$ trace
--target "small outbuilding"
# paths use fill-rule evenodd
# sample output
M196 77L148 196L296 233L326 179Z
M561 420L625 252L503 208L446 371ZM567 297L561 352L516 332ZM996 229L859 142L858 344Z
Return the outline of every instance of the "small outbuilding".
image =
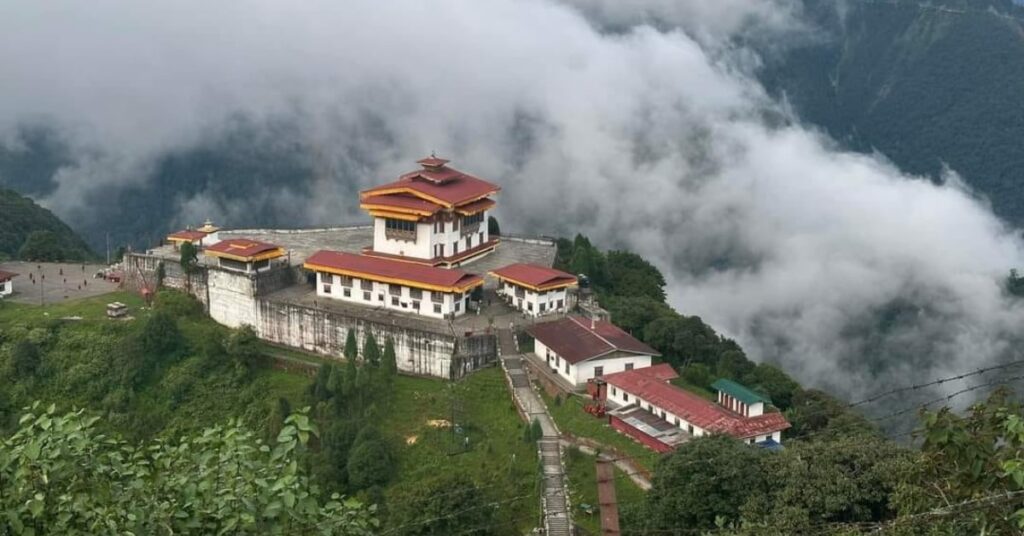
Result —
M652 357L661 355L657 351L632 336L610 322L571 315L561 319L532 325L526 330L534 339L534 354L561 377L576 387L584 386L588 380L612 373L650 367Z
M176 250L180 248L182 244L188 242L200 249L219 242L219 228L213 225L211 221L207 220L202 227L195 229L189 228L172 233L166 237L167 241L171 243Z
M13 279L19 274L5 271L0 270L0 298L8 296L13 293Z
M578 285L577 277L553 268L532 264L518 263L499 268L489 273L499 280L497 292L513 307L534 317L552 313L564 313L572 309L570 289Z
M204 250L204 254L217 260L219 267L228 270L245 273L258 273L269 269L276 263L280 263L286 255L285 249L277 245L246 238L232 238L215 243Z

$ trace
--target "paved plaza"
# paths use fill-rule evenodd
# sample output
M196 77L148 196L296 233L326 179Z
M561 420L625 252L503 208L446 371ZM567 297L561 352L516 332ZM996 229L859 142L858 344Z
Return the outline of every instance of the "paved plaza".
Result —
M20 303L39 304L51 304L71 300L96 296L118 290L119 284L93 277L106 266L93 264L13 262L0 262L0 270L12 272L19 274L13 281L14 293L5 299Z

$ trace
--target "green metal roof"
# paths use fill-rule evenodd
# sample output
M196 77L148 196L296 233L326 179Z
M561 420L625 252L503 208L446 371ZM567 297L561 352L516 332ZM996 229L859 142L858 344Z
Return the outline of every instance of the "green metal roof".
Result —
M758 402L762 402L766 404L771 404L771 400L768 398L759 394L732 380L722 378L717 380L712 384L712 388L718 391L724 392L736 399L746 404L754 404Z

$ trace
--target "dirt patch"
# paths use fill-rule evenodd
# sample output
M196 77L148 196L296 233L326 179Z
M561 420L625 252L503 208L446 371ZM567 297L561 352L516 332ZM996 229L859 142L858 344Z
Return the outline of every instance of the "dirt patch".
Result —
M405 443L410 446L416 444L418 440L418 436L417 435L413 435L405 438Z
M432 419L425 421L427 425L434 428L448 428L452 425L448 420L442 419Z

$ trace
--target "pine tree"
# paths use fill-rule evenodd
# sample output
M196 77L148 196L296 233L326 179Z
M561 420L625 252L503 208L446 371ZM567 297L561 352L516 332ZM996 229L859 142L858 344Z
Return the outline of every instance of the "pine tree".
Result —
M346 359L351 360L355 360L358 356L358 344L356 339L355 328L349 330L347 336L343 354Z
M385 343L383 354L383 367L388 377L392 377L397 374L397 361L392 337L388 337Z
M378 368L380 366L381 356L380 349L372 333L368 331L363 351L363 358L368 365L374 368Z
M311 386L311 393L315 401L322 401L329 398L329 383L334 365L325 363L320 365L313 383Z

